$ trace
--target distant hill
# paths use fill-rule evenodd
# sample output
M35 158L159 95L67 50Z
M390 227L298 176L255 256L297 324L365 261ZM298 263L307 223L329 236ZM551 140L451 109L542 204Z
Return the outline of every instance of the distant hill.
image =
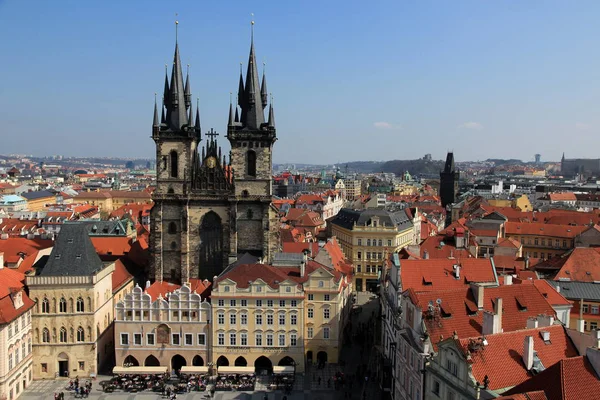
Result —
M386 172L391 172L400 175L407 171L412 175L438 175L440 171L444 168L444 161L438 160L434 160L430 161L421 159L415 160L394 160L385 162L381 167L381 171Z

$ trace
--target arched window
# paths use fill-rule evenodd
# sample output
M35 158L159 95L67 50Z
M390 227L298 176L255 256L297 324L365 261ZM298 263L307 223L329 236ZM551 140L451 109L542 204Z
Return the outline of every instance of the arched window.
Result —
M65 298L61 298L59 304L59 311L62 313L66 313L67 311L67 302Z
M74 303L73 298L70 298L69 301L69 310L70 312L74 312L75 311L74 308Z
M77 302L77 312L84 312L84 301L82 297L78 297Z
M50 304L49 300L45 297L42 302L42 313L49 313L50 311Z
M59 340L62 343L66 343L67 341L67 332L66 328L63 327L60 329Z
M49 343L50 341L50 331L46 328L45 327L42 331L42 342L45 343Z
M178 155L176 151L171 151L170 156L170 175L173 179L178 177Z
M174 194L174 189L171 187L170 186L167 193L170 194Z
M247 154L247 175L254 177L256 176L256 153L253 151L248 151Z
M175 242L171 242L171 248L172 250L176 250L177 248L177 243Z
M85 335L84 330L80 325L77 330L77 342L84 342L85 340Z
M367 239L367 246L371 246L371 239Z
M379 239L378 242L378 246L381 247L383 246L383 242L382 239Z
M177 232L177 227L175 222L170 222L168 226L168 233L171 234L176 234Z
M242 197L245 198L249 197L249 193L248 190L243 190L241 193Z

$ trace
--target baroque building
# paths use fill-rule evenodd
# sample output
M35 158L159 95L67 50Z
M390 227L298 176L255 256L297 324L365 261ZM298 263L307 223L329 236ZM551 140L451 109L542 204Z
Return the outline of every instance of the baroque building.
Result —
M245 81L240 70L238 98L236 106L231 103L226 136L232 146L228 161L215 139L219 134L212 129L206 133L206 142L200 152L201 132L199 107L193 110L189 71L184 81L177 42L170 79L166 74L162 108L155 105L152 137L156 144L157 187L153 194L154 207L151 213L151 231L150 247L152 254L150 277L158 281L185 282L195 278L211 279L221 273L226 266L236 261L239 254L249 253L267 261L277 249L277 213L272 204L272 151L276 136L274 112L271 101L267 121L264 114L265 108L269 105L265 74L259 82L253 38L252 39Z

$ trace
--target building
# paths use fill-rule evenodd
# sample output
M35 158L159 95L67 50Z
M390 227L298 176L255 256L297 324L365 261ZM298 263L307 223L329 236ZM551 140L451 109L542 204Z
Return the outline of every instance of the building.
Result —
M253 366L258 370L272 370L273 365L286 366L294 365L297 372L305 371L305 362L337 362L341 348L340 337L344 327L339 322L351 304L349 300L350 290L346 277L339 271L321 264L308 258L306 253L302 255L280 253L272 265L264 264L238 264L231 267L218 277L211 293L213 308L212 328L213 334L213 358L218 366Z
M351 201L359 197L362 193L361 188L362 190L362 184L361 180L356 179L344 178L343 181L345 188L346 200Z
M3 267L3 253L0 251L0 310L0 354L2 358L0 365L0 397L7 399L17 399L33 379L32 372L32 338L31 319L34 303L29 297L24 289L24 275L20 272Z
M19 195L10 194L12 195L5 195L0 198L0 209L8 213L16 212L21 211L27 210L27 200Z
M193 278L211 279L236 260L239 254L249 253L267 260L271 259L278 246L277 210L272 206L272 151L276 136L274 112L272 102L269 108L269 118L265 121L264 110L269 103L265 74L260 83L253 41L252 40L245 82L241 73L237 105L231 104L226 136L232 146L228 163L216 140L218 133L212 129L206 135L206 143L200 153L201 131L198 106L194 117L189 76L184 81L178 46L176 42L171 80L166 75L162 109L155 105L152 136L156 146L157 186L152 196L155 204L151 212L152 233L150 238L151 262L151 279L184 282Z
M35 191L22 193L21 196L27 200L27 209L30 211L36 211L48 209L48 205L57 203L62 201L62 196L50 191L46 190L39 191Z
M379 283L379 275L382 270L386 254L394 253L405 247L414 243L414 227L413 220L407 215L406 210L390 211L381 208L374 208L361 211L342 209L330 223L332 235L336 237L349 261L354 265L353 285L356 291L374 290Z
M567 176L572 177L582 173L585 176L597 175L600 174L600 159L566 159L564 153L561 160L561 174Z
M36 303L33 314L33 352L34 358L33 373L34 379L47 379L62 376L76 377L95 376L107 361L111 360L114 354L113 347L112 319L114 310L113 297L113 274L115 270L115 262L103 263L97 254L83 224L67 223L62 226L61 232L46 263L26 279L29 295Z
M451 204L456 202L458 190L460 174L455 165L453 152L448 152L444 168L444 170L440 172L440 189L439 193L441 198L441 203L444 208Z
M156 282L143 290L138 285L120 301L115 306L115 349L117 366L168 366L170 370L178 371L185 365L204 366L211 362L209 349L211 337L210 325L211 313L211 304L200 296L209 285L208 281L203 282L196 280L192 283L186 283L182 286L165 282Z
M527 223L509 222L504 223L505 231L505 236L520 241L523 246L522 252L524 256L536 258L547 259L560 255L575 247L576 237L589 228L588 226L578 226L547 224L536 222Z

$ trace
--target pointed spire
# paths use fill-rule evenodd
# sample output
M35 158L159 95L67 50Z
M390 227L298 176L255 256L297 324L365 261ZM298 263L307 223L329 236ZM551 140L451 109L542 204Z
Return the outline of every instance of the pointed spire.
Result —
M259 104L259 97L261 92L254 48L253 36L254 28L253 30L254 22L252 20L252 31L251 46L245 83L244 98L244 106L242 106L242 121L247 128L254 129L260 129L262 124L265 123L263 109Z
M240 122L239 120L238 107L235 107L235 116L234 121L235 123L239 123Z
M184 92L185 102L186 108L189 108L191 105L191 94L190 83L189 70L190 66L191 65L187 64L187 72L185 86ZM191 122L190 125L192 125Z
M164 105L164 101L161 108L162 111L161 114L161 125L166 124L165 103Z
M230 104L228 120L228 126L230 126L234 125L234 118L232 101L231 96L231 91L230 93Z
M188 112L188 123L190 128L194 127L194 123L193 106L190 104Z
M186 114L185 90L183 80L182 70L178 45L176 36L176 41L173 64L173 67L171 76L168 101L165 103L167 107L167 118L169 127L173 130L180 130L183 125L187 125L188 121L188 117ZM177 32L178 21L176 21L176 30Z
M274 129L275 127L275 121L273 103L273 98L271 95L271 100L269 109L268 122L268 127Z
M196 114L195 127L196 132L197 130L198 135L198 139L200 139L200 135L201 129L200 123L199 106L199 98L197 98Z
M159 123L158 111L157 100L157 95L155 92L154 97L154 112L153 123L153 127L157 127L160 126Z
M261 96L263 110L267 106L268 102L268 95L266 79L266 63L263 62L263 74L261 88Z
M168 74L168 66L169 65L165 64L165 81L163 99L163 104L169 104L169 94L170 92Z
M238 100L237 102L238 106L242 107L244 102L244 85L242 68L242 64L240 61L240 74L238 92Z

